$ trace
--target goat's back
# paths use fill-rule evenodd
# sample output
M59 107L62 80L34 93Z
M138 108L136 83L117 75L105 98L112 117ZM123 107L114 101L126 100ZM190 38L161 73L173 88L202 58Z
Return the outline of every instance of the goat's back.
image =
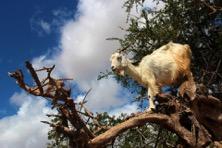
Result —
M167 44L162 46L155 51L150 55L145 56L142 60L140 64L141 67L144 67L141 69L145 69L148 71L152 71L154 74L156 78L159 83L164 84L170 84L174 83L179 76L188 72L186 71L190 71L190 67L191 51L189 45L185 44L185 45L171 42Z
M184 59L186 58L191 59L191 53L192 55L190 47L188 44L183 44L185 45L176 43L171 43L168 49L168 51L172 52L177 56Z

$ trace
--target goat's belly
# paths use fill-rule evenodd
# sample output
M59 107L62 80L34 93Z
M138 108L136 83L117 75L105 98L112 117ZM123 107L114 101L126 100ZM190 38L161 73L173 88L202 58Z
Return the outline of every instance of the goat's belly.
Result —
M155 74L156 80L158 84L163 85L169 85L173 83L174 79L174 75L171 71L167 70L165 71L161 71Z
M154 71L154 73L157 83L164 85L170 85L175 81L176 73L176 65L172 64L168 64L167 66L163 66L161 67L157 66Z

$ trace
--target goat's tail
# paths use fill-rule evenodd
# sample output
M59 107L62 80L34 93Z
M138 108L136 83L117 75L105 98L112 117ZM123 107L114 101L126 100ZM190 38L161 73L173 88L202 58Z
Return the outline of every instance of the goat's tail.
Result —
M190 46L187 44L182 45L185 47L188 57L191 58L192 56L192 52Z

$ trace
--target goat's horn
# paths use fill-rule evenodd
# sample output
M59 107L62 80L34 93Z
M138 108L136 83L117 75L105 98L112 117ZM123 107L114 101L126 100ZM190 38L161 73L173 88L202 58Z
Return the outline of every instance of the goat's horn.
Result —
M121 49L119 49L115 50L119 53L121 52Z
M117 49L118 52L122 52L126 50L127 48L131 46L131 44L128 44L127 46L121 49Z

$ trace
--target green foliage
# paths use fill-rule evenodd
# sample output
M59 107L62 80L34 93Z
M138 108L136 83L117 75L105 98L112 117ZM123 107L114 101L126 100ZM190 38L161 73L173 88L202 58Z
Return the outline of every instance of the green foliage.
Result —
M47 144L47 148L68 148L68 138L64 135L63 134L58 132L54 129L53 129L49 131L48 134L48 140L51 141ZM59 116L55 115L57 116L53 116L52 120L51 118L51 123L58 124L62 124L62 120Z
M156 147L160 148L173 147L175 146L177 140L177 136L168 131L164 129L159 127L158 125L152 124L147 124L143 126L131 129L130 129L123 134L118 137L117 137L115 142L114 147L125 148L151 148Z
M58 134L55 130L52 130L48 132L48 140L50 140L50 143L47 144L47 148L68 148L68 139L63 135Z
M118 124L119 123L120 123L125 119L126 115L124 114L122 114L118 117L112 116L112 117L106 112L102 113L97 113L96 117L95 117L97 121L100 125L100 127L108 127L103 129L98 130L98 126L97 125L96 126L94 122L90 121L89 121L88 125L91 131L94 131L96 135L98 135L106 131L108 129L106 128L112 127Z

